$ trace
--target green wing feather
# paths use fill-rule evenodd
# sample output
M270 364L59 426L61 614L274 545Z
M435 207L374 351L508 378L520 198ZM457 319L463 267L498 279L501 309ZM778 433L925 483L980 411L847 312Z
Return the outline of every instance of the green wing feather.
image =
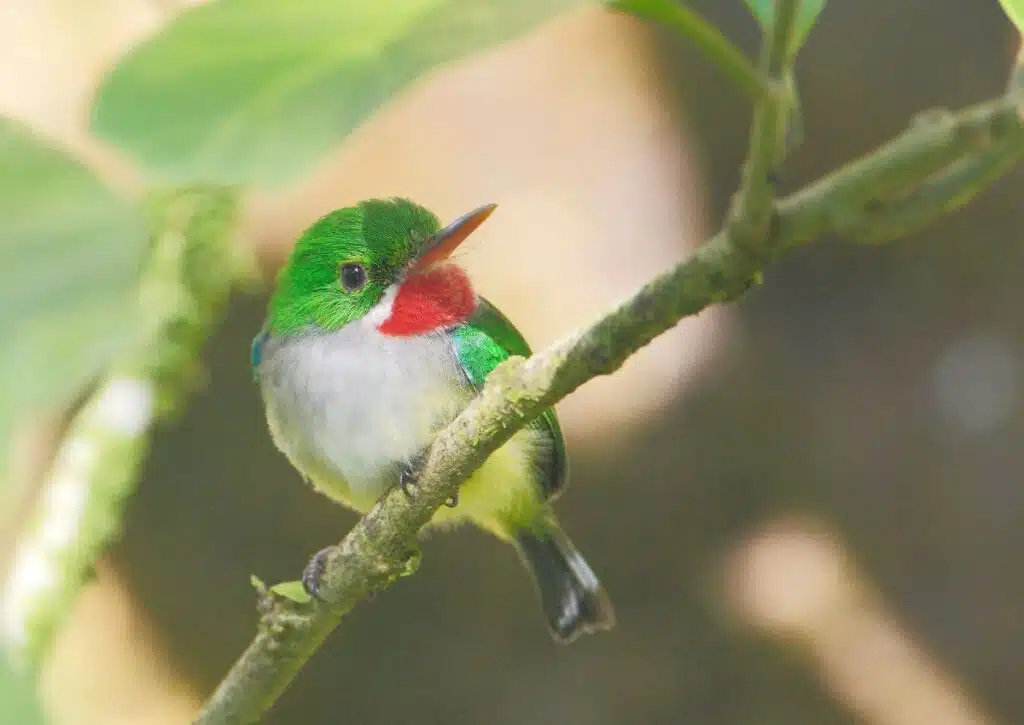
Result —
M480 298L477 309L469 320L452 330L456 353L468 380L477 390L481 389L488 375L503 361L514 355L529 356L532 351L522 335L504 315L485 299ZM545 459L538 462L543 472L542 483L546 495L550 498L562 490L567 482L568 468L563 434L554 409L548 409L528 425L541 430L551 439L552 447Z

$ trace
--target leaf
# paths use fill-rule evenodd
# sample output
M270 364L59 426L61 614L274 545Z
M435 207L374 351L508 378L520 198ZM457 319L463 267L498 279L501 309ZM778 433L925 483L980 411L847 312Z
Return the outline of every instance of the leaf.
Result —
M306 604L312 601L312 597L305 589L301 581L296 580L292 581L282 582L270 587L269 591L299 604Z
M1020 33L1024 33L1024 0L999 0L1006 14L1013 23Z
M5 447L18 416L28 411L67 403L125 343L134 327L130 311L136 308L138 272L147 241L141 212L112 193L85 168L63 152L48 146L19 123L0 117L0 338L4 341L0 355L0 446Z
M807 35L815 24L819 15L825 7L826 0L801 0L799 13L797 17L793 43L794 51L803 45ZM766 33L770 30L774 21L775 7L778 0L746 0L746 4L760 24ZM1009 1L1020 2L1023 0L1005 0Z
M0 651L0 722L21 725L41 725L45 722L40 705L33 686L11 670L4 652Z
M128 54L103 82L94 107L92 130L132 155L151 173L175 182L282 183L311 168L333 147L397 91L436 66L523 33L567 8L588 4L588 0L374 0L335 2L320 0L221 0L186 10L163 31Z

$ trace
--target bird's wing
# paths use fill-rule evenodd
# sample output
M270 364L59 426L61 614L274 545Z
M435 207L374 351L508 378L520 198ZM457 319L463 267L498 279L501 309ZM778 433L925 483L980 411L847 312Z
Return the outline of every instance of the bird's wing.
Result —
M478 306L472 317L452 330L456 355L469 382L475 389L480 390L489 374L502 362L513 355L530 356L531 349L521 334L505 316L485 299L480 298ZM539 462L544 471L543 482L546 496L552 497L562 490L567 482L568 468L563 435L554 408L549 408L528 425L544 432L552 440L552 447L547 459Z
M250 361L253 380L258 382L259 378L259 368L262 358L263 347L269 337L269 326L265 324L252 342L250 356Z

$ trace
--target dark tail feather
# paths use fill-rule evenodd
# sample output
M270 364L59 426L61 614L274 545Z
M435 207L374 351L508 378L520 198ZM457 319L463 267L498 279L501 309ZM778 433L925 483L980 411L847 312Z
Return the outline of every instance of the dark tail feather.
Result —
M569 643L580 634L611 629L615 622L614 611L608 596L590 567L568 538L556 525L552 524L542 531L524 531L517 534L515 540L520 554L533 576L552 635L558 642Z

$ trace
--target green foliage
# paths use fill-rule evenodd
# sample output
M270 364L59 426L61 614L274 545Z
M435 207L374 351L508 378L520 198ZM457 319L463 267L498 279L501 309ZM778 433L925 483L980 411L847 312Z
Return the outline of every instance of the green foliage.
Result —
M825 5L827 0L800 0L800 10L797 18L792 50L797 50L804 42L808 33L812 29ZM775 15L775 6L779 0L745 0L748 7L766 32L772 27ZM1007 2L1020 2L1023 0L1003 0Z
M301 604L309 604L313 599L305 589L301 581L294 580L279 583L269 588L269 591L296 603Z
M1024 0L999 0L1005 13L1017 28L1019 32L1024 32Z
M324 2L320 0L222 0L188 10L162 32L130 53L113 71L101 88L94 111L93 130L132 155L150 172L172 182L282 183L313 166L334 146L398 90L440 64L516 36L568 8L585 4L587 0L369 0L362 2Z
M4 341L0 362L0 441L6 441L18 415L31 409L67 403L127 342L134 328L130 311L136 310L138 273L147 242L143 217L130 203L117 197L89 172L63 152L48 146L15 121L0 118L0 271L0 335Z
M0 722L16 725L42 725L45 721L37 697L31 684L13 672L2 652L0 652Z
M199 349L220 318L232 288L247 285L255 275L253 261L246 252L231 243L239 212L239 192L238 188L212 185L187 185L152 191L146 199L154 231L154 244L139 294L146 314L142 329L142 342L119 363L119 369L130 367L133 376L152 381L158 389L160 414L167 414L179 405L199 380L200 371L196 358Z
M711 60L719 66L720 70L742 90L756 100L768 92L767 82L745 56L714 26L679 0L607 0L607 6L630 14L637 18L653 21L673 30L692 42Z

